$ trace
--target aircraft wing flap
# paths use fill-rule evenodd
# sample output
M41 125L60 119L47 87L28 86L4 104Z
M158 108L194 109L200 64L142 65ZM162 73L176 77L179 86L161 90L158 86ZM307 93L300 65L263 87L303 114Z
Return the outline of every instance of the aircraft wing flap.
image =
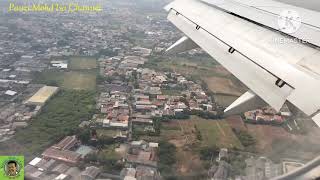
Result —
M312 72L318 74L316 75L320 76L320 51L316 52L316 53L312 55L307 58L305 58L298 62L297 64L306 69Z
M310 116L320 109L320 96L317 94L320 89L320 76L311 69L305 68L297 63L308 60L305 59L320 59L319 49L299 43L285 43L281 46L277 46L277 39L283 38L283 35L269 29L233 15L221 10L207 5L199 1L184 1L176 0L166 7L169 11L168 19L173 23L191 39L212 56L221 64L238 78L266 102L276 109L287 100L291 101L301 110ZM234 53L228 56L224 54L216 55L221 51L227 54L228 48ZM292 50L297 51L292 54Z
M318 46L320 46L320 38L318 38L320 35L320 23L318 20L320 17L320 13L318 12L290 5L283 3L270 0L267 1L263 0L200 0L212 6L218 7L226 11L231 12L243 17L248 18L256 22L277 30L279 30L278 19L282 12L289 10L297 12L301 19L301 27L295 32L290 34L290 35L309 42Z
M191 0L187 2L177 0L167 6L167 8L171 8L182 15L190 21L199 26L203 29L233 48L249 57L253 61L283 80L293 85L301 83L301 77L305 80L310 78L303 73L297 70L293 63L299 61L303 58L311 55L315 53L317 50L313 48L301 45L297 43L283 43L282 51L278 51L279 47L273 46L284 37L280 34L267 29L219 10L206 5L200 2ZM290 50L295 48L300 50L293 56ZM303 57L301 56L299 52L303 52ZM289 64L288 61L285 60L290 59ZM286 68L286 72L282 70Z
M275 83L278 79L267 71L248 59L237 51L230 53L230 47L201 28L197 30L195 24L173 10L171 10L168 15L168 19L203 49L209 53L213 57L237 77L245 84L256 93L265 101L279 111L283 105L293 89L286 84L280 89ZM264 94L267 96L260 96Z

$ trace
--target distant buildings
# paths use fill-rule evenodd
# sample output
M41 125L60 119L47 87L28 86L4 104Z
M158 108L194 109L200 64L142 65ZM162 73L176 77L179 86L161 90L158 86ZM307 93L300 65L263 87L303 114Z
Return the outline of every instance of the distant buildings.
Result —
M158 148L158 143L146 142L142 140L140 141L132 141L125 159L128 165L130 165L130 168L124 168L121 172L120 174L121 178L128 180L143 180L147 179L154 180L160 180L161 178L159 171L157 169L157 159L156 152L159 147Z
M221 148L219 152L219 155L217 159L218 163L220 161L228 158L228 149L226 148Z
M151 49L141 47L137 46L138 47L133 47L132 50L133 51L132 54L143 57L146 57L150 55L152 51Z
M76 137L77 136L67 136L58 143L52 146L51 147L58 150L66 150L70 149L76 145L78 142L79 144L79 142Z
M121 177L123 177L123 180L160 180L162 179L159 172L156 168L143 166L138 166L134 168L126 168L121 171Z
M51 146L42 153L42 158L36 157L26 165L25 170L25 178L32 180L93 180L97 178L101 171L98 167L92 166L87 167L82 171L77 167L82 159L88 154L94 150L88 146L79 145L80 142L77 140L75 136L67 136L56 144Z
M79 144L79 142L76 138L75 136L68 136L56 144L51 146L42 153L42 156L47 159L53 159L65 162L66 163L74 164L78 163L81 158L81 154L78 153L69 149L71 149L77 145Z
M273 162L269 159L265 157L261 157L257 158L252 157L247 159L246 160L246 170L245 168L246 176L242 179L249 180L263 180L272 178L283 174L282 168L282 164L278 164Z
M52 67L58 68L61 69L68 69L68 62L64 61L51 61L50 63Z
M89 166L91 167L86 167L85 171L81 172L80 179L83 180L92 180L96 179L96 177L100 174L101 170L98 168L94 166Z
M31 180L94 180L98 177L101 172L100 168L93 166L86 167L84 170L81 170L77 167L68 165L57 160L53 160L53 159L48 160L41 158L36 157L25 166L25 178Z
M102 127L109 128L113 128L126 129L128 128L129 120L129 106L127 102L127 94L122 92L114 91L110 93L101 93L100 97L98 100L98 104L97 108L99 108L101 113L105 115L105 116L102 120Z
M267 124L281 125L282 124L287 120L285 119L291 115L287 113L283 113L283 116L282 114L277 112L273 109L269 107L267 108L259 109L251 111L249 111L244 113L245 121L250 123ZM289 116L284 116L287 115Z
M128 163L135 166L138 165L142 165L152 167L157 167L157 157L156 153L158 148L158 143L148 143L142 140L138 141L133 141L130 143L130 147L127 155L126 158L127 163Z
M303 166L304 165L303 163L291 160L285 160L282 162L282 166L283 174L285 174L295 170L298 168Z
M47 148L42 154L43 157L47 159L53 159L65 162L65 163L69 163L75 165L78 163L81 157L82 156L78 153L72 151L66 150L59 150L52 148Z
M231 170L231 165L229 164L225 161L219 161L218 166L214 165L210 168L208 174L209 180L226 180L230 176Z

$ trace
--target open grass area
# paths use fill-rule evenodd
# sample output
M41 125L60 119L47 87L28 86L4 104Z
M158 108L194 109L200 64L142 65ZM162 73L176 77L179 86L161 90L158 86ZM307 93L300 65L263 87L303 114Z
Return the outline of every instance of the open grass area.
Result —
M232 80L228 78L216 77L206 77L208 78L203 78L205 82L206 83L208 84L208 88L213 92L215 93L231 95L235 96L239 96L243 93L239 91L242 90L238 88L240 87L236 87L236 86L232 81Z
M67 89L86 90L94 90L96 87L96 73L94 72L82 72L75 71L71 72L66 72L64 75L64 77L62 87Z
M97 129L97 133L98 137L102 136L111 137L111 138L117 135L118 131L119 130L107 129Z
M95 109L94 110L95 98L94 100L95 93L87 91L64 91L62 90L44 106L40 114L31 120L29 126L23 129L18 130L12 139L0 145L0 154L20 154L25 156L29 160L30 156L39 155L43 150L64 137L64 136L72 134L78 127L78 126L82 121L87 120L91 117Z
M74 56L76 57L71 57L69 61L69 68L72 70L80 70L93 69L97 68L97 61L95 57L88 57Z
M58 86L64 89L73 90L95 90L96 86L96 72L92 70L93 71L72 71L68 72L52 71L47 71L41 72L34 74L34 83L39 83L43 84L50 85Z
M156 56L152 56L149 60L144 66L150 68L152 68L158 70L169 70L182 74L192 76L202 77L221 76L225 77L223 76L229 75L229 74L216 68L220 67L216 62L215 60L211 58L206 56L184 57L183 56L177 57L168 57Z
M229 148L236 147L242 149L243 147L239 140L232 130L232 129L226 120L209 120L201 118L197 116L191 116L190 120L174 120L167 122L162 122L161 134L158 138L157 136L153 137L142 137L143 139L147 139L153 141L157 141L164 140L169 141L176 145L177 147L181 147L187 144L192 145L196 144L202 146L208 146L215 145L222 148ZM200 132L202 137L202 141L198 141L195 136L195 125Z
M200 118L196 116L192 116L191 124L197 126L201 134L203 140L201 141L201 145L203 146L207 146L216 145L219 147L223 148L224 147L231 148L233 147L242 148L242 146L240 142L232 130L228 123L224 120L218 120L220 121L214 120L207 120Z
M229 125L225 120L209 120L203 119L197 116L191 116L190 120L173 120L166 122L162 122L161 132L160 136L144 136L140 138L150 141L157 142L165 141L175 145L176 149L176 163L174 167L177 174L179 176L183 179L186 179L198 177L206 175L207 171L203 166L202 161L199 156L199 152L202 148L206 147L215 146L222 148L229 148L236 147L242 149L243 147L239 140L233 132L231 127ZM201 135L201 140L198 139L195 127L196 126Z
M240 97L238 96L229 95L219 94L214 94L215 103L216 101L220 106L224 107L228 107L231 104L237 99Z

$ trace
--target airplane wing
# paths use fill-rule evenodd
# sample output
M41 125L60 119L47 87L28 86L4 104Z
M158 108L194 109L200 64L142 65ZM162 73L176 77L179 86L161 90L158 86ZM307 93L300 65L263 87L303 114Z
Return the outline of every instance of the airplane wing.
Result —
M228 114L233 114L250 110L269 104L278 111L285 103L300 110L313 119L318 126L320 126L320 20L320 13L315 11L269 0L175 0L165 7L168 12L168 19L186 35L168 49L166 53L180 53L198 47L202 48L247 86L250 90L240 97L224 111Z

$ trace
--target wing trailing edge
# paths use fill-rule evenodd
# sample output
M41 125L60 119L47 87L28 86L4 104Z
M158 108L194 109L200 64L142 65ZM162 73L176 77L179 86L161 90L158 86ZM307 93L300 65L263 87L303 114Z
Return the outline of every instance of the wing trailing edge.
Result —
M267 106L268 104L266 103L258 96L253 92L250 90L249 90L241 96L230 105L224 110L224 114L228 116L229 115L239 114L240 113L256 109Z
M320 57L320 48L299 42L291 43L279 43L278 40L286 36L271 29L235 15L231 14L224 10L207 5L200 1L190 0L175 0L164 8L169 12L168 19L170 21L187 36L179 40L168 52L181 52L191 47L186 42L192 42L196 44L204 50L235 76L252 91L245 94L227 108L227 112L234 112L239 111L241 104L249 104L257 96L276 110L279 111L284 104L290 102L301 111L314 120L317 125L320 126L320 97L318 93L320 92L320 72L319 67L313 65Z
M189 38L185 36L184 36L181 38L167 49L165 52L167 54L175 54L184 52L200 47Z

